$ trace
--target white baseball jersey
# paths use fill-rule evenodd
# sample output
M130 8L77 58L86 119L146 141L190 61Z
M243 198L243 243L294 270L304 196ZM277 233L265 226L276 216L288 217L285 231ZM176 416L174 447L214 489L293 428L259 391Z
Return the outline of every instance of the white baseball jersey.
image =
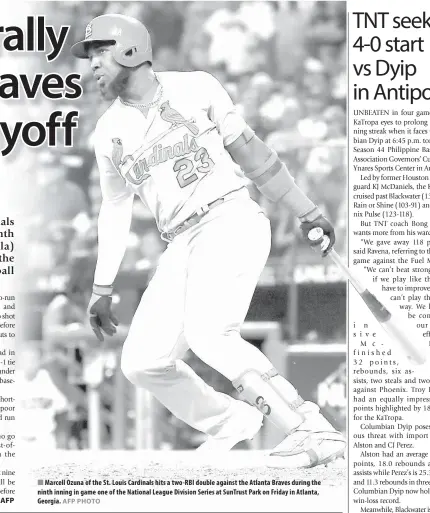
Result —
M245 185L245 179L224 147L238 138L246 127L246 123L236 110L228 94L216 79L206 72L162 72L156 74L164 92L157 106L149 109L148 118L136 108L123 104L120 99L115 100L99 120L95 132L95 148L100 174L101 187L104 201L117 201L136 193L152 213L161 232L169 232L189 217L200 207L220 197Z

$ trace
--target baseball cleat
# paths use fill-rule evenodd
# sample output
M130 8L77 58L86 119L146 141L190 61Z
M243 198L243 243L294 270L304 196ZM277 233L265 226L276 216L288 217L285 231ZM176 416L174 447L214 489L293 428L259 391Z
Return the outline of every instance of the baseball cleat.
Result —
M342 434L338 431L328 432L318 432L296 431L277 446L270 454L266 465L273 468L311 468L320 465L325 465L335 460L343 455L346 447L346 442Z
M311 468L320 465L326 465L340 457L344 454L346 447L346 441L344 435L340 432L334 429L319 411L317 405L308 402L303 405L303 414L305 418L304 422L291 434L284 439L281 443L270 452L267 458L267 466L274 468Z
M211 452L227 452L240 442L253 439L260 429L264 418L263 414L253 407L241 401L237 401L237 410L231 418L225 424L216 436L209 436L207 440L195 450L202 452L210 451Z

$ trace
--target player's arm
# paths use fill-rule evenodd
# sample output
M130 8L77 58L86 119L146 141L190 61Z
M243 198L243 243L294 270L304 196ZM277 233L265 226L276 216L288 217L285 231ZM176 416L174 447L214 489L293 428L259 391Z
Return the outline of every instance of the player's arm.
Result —
M69 323L69 314L72 307L70 301L66 295L61 294L55 297L48 306L44 314L42 323L43 329L44 340L53 344L61 344L66 346L71 343L84 340L93 340L94 334L90 327L80 322Z
M102 202L98 218L98 256L94 279L93 292L88 308L91 327L99 340L104 341L103 332L111 337L115 333L118 322L111 312L113 284L126 250L132 216L133 199L134 195L112 163L108 156L103 154L98 145L99 143L96 136L95 146L96 156L100 174L100 183L102 195Z
M334 244L335 240L334 228L324 216L320 210L295 183L285 164L279 158L276 152L268 147L264 142L260 140L250 128L246 127L242 134L233 142L226 147L232 158L241 168L247 178L253 181L262 194L272 201L284 203L300 221L303 235L310 244L316 243L309 240L308 235L313 228L321 228L329 241L324 247L321 255L326 256ZM322 241L318 239L318 244Z
M94 339L94 331L84 321L68 323L68 312L70 309L69 301L66 296L61 295L55 297L48 306L43 318L43 329L44 339L51 344L67 346L75 344L83 341L92 343ZM109 340L109 344L105 343L105 348L114 347L119 346L126 338L128 329L125 327L117 327L116 332Z
M237 112L228 94L217 80L206 72L202 77L205 82L205 89L210 97L209 117L214 121L220 134L223 138L224 145L234 161L239 165L246 176L254 182L263 195L273 201L282 201L299 218L303 235L310 244L314 244L308 238L309 231L316 227L321 227L328 237L329 243L325 245L322 251L323 257L329 252L335 241L334 229L318 208L295 183L286 166L281 162L276 153L260 140Z

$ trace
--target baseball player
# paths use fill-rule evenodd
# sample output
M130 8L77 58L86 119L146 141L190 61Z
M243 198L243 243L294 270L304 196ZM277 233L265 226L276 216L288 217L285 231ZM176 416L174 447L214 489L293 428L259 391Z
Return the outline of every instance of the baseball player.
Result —
M217 80L207 72L153 72L150 36L145 26L133 18L109 14L94 18L86 28L85 39L72 46L72 55L88 60L102 96L114 101L96 124L95 149L103 198L98 221L99 247L92 296L88 309L91 324L98 338L115 333L117 322L111 311L113 284L125 251L132 213L133 198L137 194L152 213L163 238L169 243L135 313L122 353L122 371L135 386L146 388L177 417L209 436L199 450L228 451L239 442L253 437L260 430L264 414L287 435L285 440L270 452L268 465L297 468L324 464L344 453L345 440L320 413L317 405L303 401L292 384L280 376L263 353L241 338L240 329L270 250L270 225L258 204L251 200L243 176L252 180L264 195L287 206L299 220L305 237L315 226L324 230L326 244L320 246L325 256L336 241L333 228L317 207L298 187L277 154L264 144L236 111L229 96ZM203 361L232 381L244 401L236 400L209 387L182 359L189 347Z

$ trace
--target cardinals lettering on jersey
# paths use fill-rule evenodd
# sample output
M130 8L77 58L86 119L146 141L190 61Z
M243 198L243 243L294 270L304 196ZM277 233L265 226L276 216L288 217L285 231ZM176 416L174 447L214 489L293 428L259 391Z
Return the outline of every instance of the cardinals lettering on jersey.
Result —
M137 194L148 207L154 216L160 231L169 231L189 217L203 204L209 203L228 193L245 185L244 177L237 173L238 168L224 147L225 143L238 137L246 125L243 119L236 113L231 100L216 80L208 74L200 72L162 72L156 74L163 91L159 105L150 108L146 118L139 109L123 104L118 98L100 119L96 129L95 144L101 177L102 189L105 200L114 200L132 193ZM113 173L112 165L118 174Z
M148 153L149 155L140 159L135 162L135 157L132 155L127 155L122 160L123 148L121 139L117 138L113 138L112 160L115 166L120 171L125 168L128 161L134 162L132 165L123 175L125 179L135 185L139 185L151 176L149 168L154 167L169 160L196 153L196 159L201 161L202 165L199 171L204 172L208 172L211 168L211 162L205 148L201 148L197 143L194 137L190 138L188 134L184 134L182 141L178 142L173 145L154 144Z

